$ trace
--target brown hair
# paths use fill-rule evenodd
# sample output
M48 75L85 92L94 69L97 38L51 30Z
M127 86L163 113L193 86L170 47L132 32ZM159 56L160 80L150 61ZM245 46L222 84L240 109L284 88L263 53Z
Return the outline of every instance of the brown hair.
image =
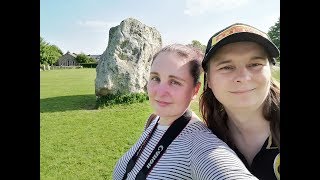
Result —
M172 44L164 47L156 53L153 57L151 64L152 65L156 57L161 53L169 52L174 53L176 53L178 56L186 58L190 67L190 73L194 80L194 87L199 81L200 83L200 78L201 72L203 72L201 65L202 60L204 56L204 54L198 49L194 47L188 45L176 44Z

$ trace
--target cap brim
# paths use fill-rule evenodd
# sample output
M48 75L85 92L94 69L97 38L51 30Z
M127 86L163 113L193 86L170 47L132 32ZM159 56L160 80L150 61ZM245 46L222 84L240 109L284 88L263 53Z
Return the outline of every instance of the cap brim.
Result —
M275 58L279 57L280 53L278 49L274 43L267 39L259 35L252 33L246 32L243 32L239 33L233 34L227 37L226 37L220 41L212 47L211 48L204 58L202 62L203 69L207 62L216 51L221 47L227 44L238 42L246 41L255 42L259 44L264 47L271 58Z

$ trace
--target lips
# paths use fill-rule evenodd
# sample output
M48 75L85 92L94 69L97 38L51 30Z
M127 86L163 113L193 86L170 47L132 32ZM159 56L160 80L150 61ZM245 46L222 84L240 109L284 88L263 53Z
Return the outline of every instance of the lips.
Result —
M255 88L251 89L241 90L231 91L229 92L236 94L241 94L253 91Z
M163 101L155 100L159 106L166 106L170 104L171 104L171 103Z

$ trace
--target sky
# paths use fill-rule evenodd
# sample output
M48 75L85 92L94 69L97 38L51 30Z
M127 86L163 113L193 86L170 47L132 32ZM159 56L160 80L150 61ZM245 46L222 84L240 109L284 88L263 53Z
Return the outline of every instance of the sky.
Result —
M109 29L120 24L121 21L128 18L134 18L147 26L156 28L160 33L162 38L163 46L173 43L191 44L192 40L198 40L205 46L211 36L220 30L234 23L238 22L251 25L267 33L271 26L275 25L280 17L280 0L40 0L40 36L49 44L58 46L63 52L82 53L93 55L100 55L106 50L108 43Z

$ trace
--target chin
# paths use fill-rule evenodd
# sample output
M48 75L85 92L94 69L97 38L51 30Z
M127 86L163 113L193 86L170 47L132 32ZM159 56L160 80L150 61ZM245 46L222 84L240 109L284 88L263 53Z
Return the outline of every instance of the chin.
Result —
M253 108L257 107L258 108L259 106L257 102L240 102L236 103L233 103L231 106L231 107L236 108Z

